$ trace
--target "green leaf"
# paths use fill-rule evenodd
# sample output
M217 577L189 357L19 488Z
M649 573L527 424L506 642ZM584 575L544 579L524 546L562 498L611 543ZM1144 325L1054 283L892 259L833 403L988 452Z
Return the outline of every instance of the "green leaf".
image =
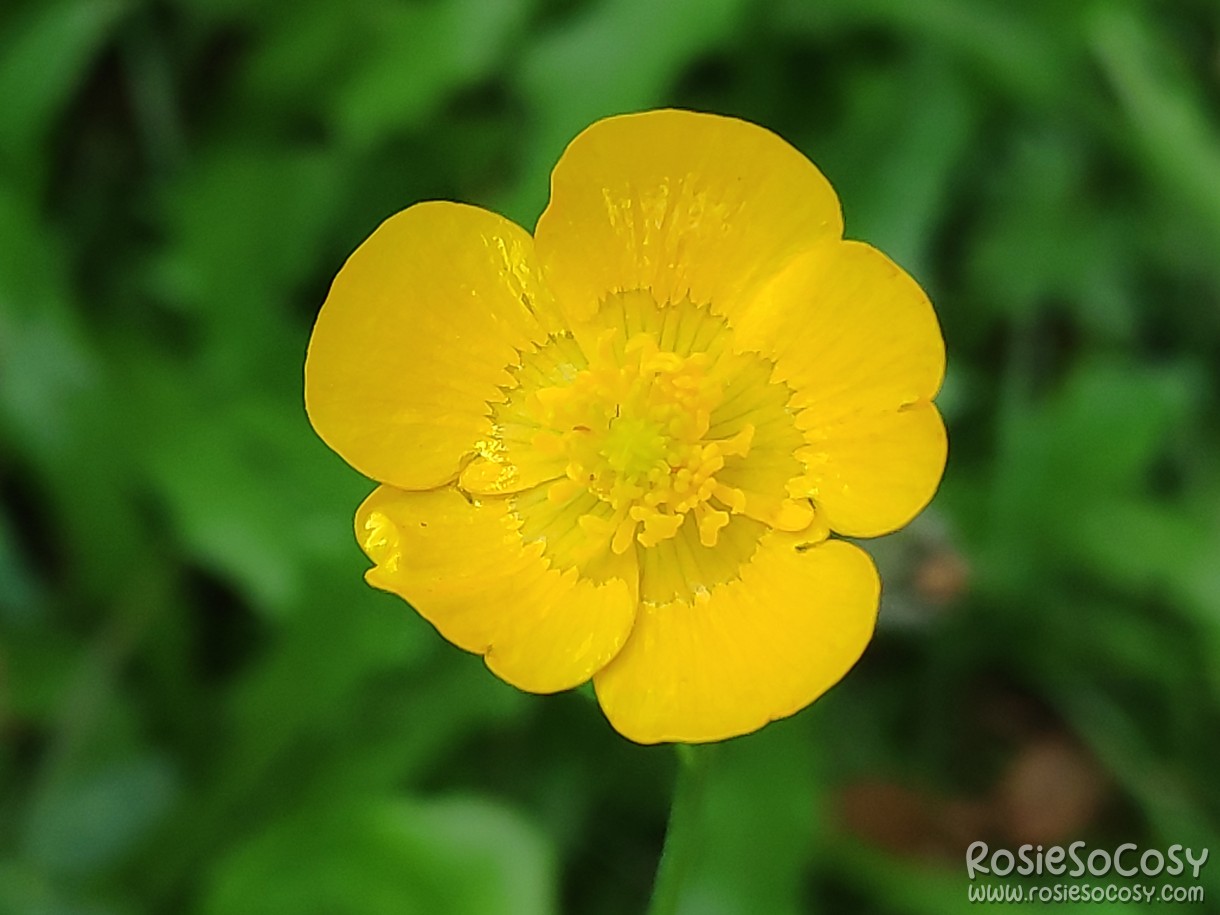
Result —
M27 862L0 860L0 912L4 915L117 915L116 910L103 904L79 900L40 873Z
M332 110L341 135L357 148L369 145L403 128L417 126L438 109L452 92L487 76L518 37L533 4L532 0L444 0L430 4L388 9L358 60L359 67L335 94Z
M1013 915L1069 915L1082 911L1081 903L1063 902L1054 903L1024 902L987 906L970 902L967 888L987 883L999 887L1011 886L1042 885L1044 878L1028 884L1018 877L988 880L981 876L972 884L965 875L964 856L949 867L929 865L925 862L884 853L855 842L844 841L831 850L829 863L865 902L858 910L892 913L896 915L945 915L986 911L1004 912ZM1102 902L1087 905L1088 912L1098 915L1129 915L1148 910L1144 905L1133 903Z
M1177 51L1158 34L1159 30L1125 4L1094 4L1089 25L1093 48L1124 109L1128 135L1150 175L1186 209L1194 214L1215 245L1220 244L1220 183L1215 179L1220 172L1220 131L1194 81L1176 59Z
M541 210L547 191L546 175L568 142L581 130L600 117L654 106L662 102L670 85L693 58L728 40L745 11L744 0L672 0L663 4L645 0L599 3L535 41L522 59L517 82L533 109L536 123L526 140L522 181L507 194L499 209L523 224L531 224Z
M146 837L151 829L167 812L177 790L176 780L165 760L150 756L140 756L104 765L78 775L67 775L51 784L34 802L26 825L24 846L27 856L53 874L78 876L96 872L116 862L138 842Z
M0 27L0 99L5 100L0 110L0 164L24 170L43 165L37 159L39 149L52 125L83 73L115 28L128 5L118 0L59 0L28 5L21 15Z
M10 623L21 624L30 622L37 614L37 607L44 598L43 590L28 562L19 550L14 526L7 514L0 510L0 625Z
M201 320L210 343L217 347L265 350L268 342L289 329L279 322L287 308L289 291L306 276L313 276L327 227L343 194L345 182L339 158L327 151L271 149L241 143L220 146L200 154L159 198L172 240L153 264L151 282L156 292L166 301Z
M771 725L759 733L712 748L698 748L704 752L713 749L705 798L705 815L697 864L678 910L685 915L705 913L791 915L804 911L803 895L816 837L822 832L818 817L817 767L821 759L811 740L808 715Z
M7 426L18 441L32 452L61 453L69 446L63 422L47 424L46 416L66 417L97 382L99 367L77 315L71 310L71 292L65 280L67 256L61 235L36 211L36 201L17 184L0 181L0 428Z
M207 915L281 915L292 912L324 912L330 915L542 915L556 911L554 854L532 823L497 803L475 798L454 798L431 801L354 799L280 821L225 859L215 874L202 911Z
M175 377L165 377L166 391L149 405L142 460L187 550L202 564L239 583L260 610L273 615L287 615L305 599L306 568L321 561L354 576L360 567L351 527L351 514L372 485L330 460L313 435L299 403L286 407L274 399L251 396L226 404L203 404L189 392L168 390ZM190 416L190 421L173 428L158 424L164 416Z
M124 406L114 400L100 350L81 317L79 304L67 279L73 268L61 235L35 208L35 201L18 192L16 187L0 180L0 434L10 440L12 452L28 463L44 488L33 492L43 517L54 520L56 559L71 555L74 574L94 593L114 592L127 577L124 569L140 546L140 528L135 519L137 508L127 497L130 468L124 449L128 441L114 431L123 428Z
M853 92L850 107L869 114L856 129L839 132L844 148L839 157L845 179L835 185L844 203L849 238L865 238L925 283L929 272L928 256L957 175L958 165L975 136L978 114L970 96L942 59L923 54L906 67L904 80L879 79L857 80L849 86ZM813 161L830 162L831 144L820 138L805 143Z
M1096 559L1108 552L1092 548L1084 538L1097 535L1114 509L1133 496L1151 500L1150 474L1155 461L1170 454L1188 420L1197 409L1196 374L1185 364L1160 369L1132 367L1104 360L1083 365L1043 402L1019 402L1004 418L1001 455L990 471L995 479L988 495L989 540L985 562L989 575L1018 591L1027 587L1030 574L1076 567L1082 558ZM1116 581L1130 581L1130 570L1116 570Z

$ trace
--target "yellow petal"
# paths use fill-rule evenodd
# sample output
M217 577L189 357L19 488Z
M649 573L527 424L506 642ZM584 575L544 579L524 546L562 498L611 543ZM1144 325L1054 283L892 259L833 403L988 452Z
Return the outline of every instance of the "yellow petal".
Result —
M504 399L501 388L514 382L506 368L558 327L548 296L538 283L531 236L511 222L481 209L444 202L416 204L386 221L353 253L336 278L315 325L306 361L305 394L308 414L320 436L351 465L369 477L404 488L423 489L453 480L465 456L491 433L487 403Z
M878 408L889 409L936 396L946 367L944 345L934 309L917 283L888 257L865 243L837 241L816 245L788 265L733 319L734 341L738 347L759 352L776 362L775 380L787 382L795 391L792 408L809 408L827 421Z
M924 400L908 407L862 414L836 422L816 425L805 434L809 443L797 451L809 470L789 487L794 495L812 498L824 519L834 531L852 536L873 537L904 527L932 499L941 478L947 457L947 438L943 422L934 404Z
M376 565L365 574L369 584L405 598L450 641L467 650L483 655L488 667L505 681L530 692L553 692L581 684L614 657L628 637L636 613L637 581L634 553L618 559L620 576L599 583L580 576L574 568L561 573L541 557L542 543L523 544L506 499L469 500L452 488L409 493L384 485L373 492L356 513L356 535L362 547Z
M796 453L806 462L807 472L789 494L812 497L833 529L854 536L876 536L903 526L929 501L940 481L947 452L944 426L930 402L940 388L945 366L944 344L933 308L916 282L878 250L857 242L826 242L800 255L770 282L734 319L734 344L775 360L774 378L795 390L789 408L801 411L798 420L807 445Z
M801 536L771 532L764 536L753 559L742 567L740 579L714 588L707 597L661 605L642 604L631 637L617 657L593 678L598 698L613 727L640 744L665 741L706 742L751 732L769 721L796 713L831 687L857 661L873 632L880 587L873 563L861 549L842 541L828 541L808 548Z
M793 254L820 239L839 237L842 226L837 198L825 177L800 152L766 129L733 118L675 110L661 110L610 118L591 125L570 144L552 173L551 200L534 233L546 281L572 323L589 319L602 299L612 292L648 289L660 305L688 298L696 304L709 304L716 313L730 314L748 290L777 271Z
M506 400L492 411L496 434L494 439L483 440L480 445L480 455L464 468L459 479L459 486L471 494L490 495L520 492L564 476L569 461L559 436L540 427L536 414L530 411L532 397L554 394L556 387L588 364L576 341L568 337L555 337L539 349L523 357L520 365L513 369L514 386L506 392Z

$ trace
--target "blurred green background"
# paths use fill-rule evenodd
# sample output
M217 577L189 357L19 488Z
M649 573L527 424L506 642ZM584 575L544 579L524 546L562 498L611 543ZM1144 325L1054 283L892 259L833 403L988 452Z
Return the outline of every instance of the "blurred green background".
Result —
M1012 848L1022 842L1209 846L1220 855L1220 422L1220 8L1211 0L1076 3L963 0L624 0L299 0L8 0L0 13L0 911L22 915L309 915L625 913L643 909L661 844L676 761L671 748L638 748L615 735L583 694L531 698L501 684L396 600L364 587L350 516L370 486L316 440L302 410L301 367L312 320L341 261L384 217L422 198L483 204L531 227L546 201L548 169L576 131L603 115L668 104L739 115L774 129L808 153L841 192L850 236L870 240L915 274L937 303L951 357L942 402L953 440L946 480L933 507L908 531L870 544L887 582L879 634L854 673L806 712L716 749L703 850L685 900L686 913L969 912L962 851L973 838ZM1211 910L1220 912L1220 862L1202 871ZM1089 905L1097 913L1149 907Z

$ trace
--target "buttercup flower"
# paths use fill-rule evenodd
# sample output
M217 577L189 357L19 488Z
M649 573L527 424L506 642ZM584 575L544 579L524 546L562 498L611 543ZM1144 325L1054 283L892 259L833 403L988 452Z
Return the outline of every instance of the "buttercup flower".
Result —
M319 435L358 471L382 483L356 512L356 538L373 563L367 582L405 598L452 643L480 655L497 676L531 693L563 690L591 680L612 726L636 742L710 741L748 732L801 709L838 681L860 656L874 629L880 582L868 554L837 536L870 537L896 530L923 508L937 487L946 457L946 433L933 401L944 373L944 347L932 306L913 280L875 248L843 239L839 204L827 180L806 158L771 132L737 119L664 109L599 121L571 142L552 174L551 199L533 235L491 212L449 202L420 203L388 219L356 250L337 276L314 329L306 364L306 405Z

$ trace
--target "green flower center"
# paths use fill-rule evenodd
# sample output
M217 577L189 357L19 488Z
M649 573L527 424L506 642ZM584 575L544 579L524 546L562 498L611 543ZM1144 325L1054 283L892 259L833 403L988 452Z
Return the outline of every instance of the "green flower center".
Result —
M476 459L462 471L461 484L472 498L503 493L511 499L513 535L540 548L554 564L600 581L618 574L618 560L634 549L640 567L640 600L660 604L677 597L692 598L734 578L766 529L805 530L815 518L810 502L789 495L788 484L803 471L795 452L804 442L788 406L791 390L772 380L774 365L752 353L734 352L728 323L705 308L685 301L659 307L647 291L617 293L605 302L592 323L572 335L558 335L522 357L502 403L491 406L494 435L478 444Z
M711 416L722 400L721 388L707 371L711 359L706 352L683 355L661 351L654 336L643 332L628 339L620 354L614 345L615 331L605 331L593 361L568 384L538 391L540 431L532 439L534 449L566 458L566 478L553 483L548 497L555 501L568 500L584 487L610 506L612 513L588 512L578 522L590 535L609 535L614 553L625 552L634 540L648 548L675 535L690 513L694 514L701 544L713 547L729 518L727 510L745 503L741 491L718 483L714 475L725 466L726 457L746 457L755 428L747 422L731 439L708 439Z
M619 476L629 480L637 480L665 462L667 439L665 431L661 425L651 419L628 417L618 417L610 422L601 450L601 455L612 470Z

